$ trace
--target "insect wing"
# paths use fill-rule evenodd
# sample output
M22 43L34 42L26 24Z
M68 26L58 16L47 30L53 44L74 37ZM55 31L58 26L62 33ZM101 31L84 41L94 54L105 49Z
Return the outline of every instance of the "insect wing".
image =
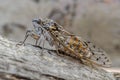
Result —
M111 66L111 62L109 57L107 55L105 51L97 47L90 42L87 42L89 48L91 53L93 54L91 55L90 60L91 60L97 64L105 67L110 67Z
M52 45L53 47L54 43L53 38L51 37L47 31L45 32L43 33L45 34L43 34L46 39L51 47Z

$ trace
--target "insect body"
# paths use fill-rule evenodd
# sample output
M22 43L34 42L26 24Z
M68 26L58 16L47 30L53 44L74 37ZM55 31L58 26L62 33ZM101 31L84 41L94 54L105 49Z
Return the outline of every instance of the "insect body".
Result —
M46 37L51 39L52 40L45 39L47 40L49 44L55 45L57 50L61 50L68 54L69 54L76 57L77 58L78 58L83 61L87 62L101 66L108 67L111 65L111 61L110 60L104 51L98 48L90 42L88 42L84 40L80 37L74 35L68 32L61 26L52 20L48 19L35 19L37 20L33 20L33 21L35 25L33 26L37 27L38 26L45 32L40 34L39 35L43 34L45 38ZM44 34L47 33L47 35ZM38 31L39 33L39 30Z
M72 55L77 57L78 58L85 60L87 63L87 61L94 64L102 66L109 67L111 65L111 61L110 60L106 54L103 50L98 48L90 42L88 42L84 40L80 37L74 35L68 32L61 26L52 20L48 19L43 20L39 19L40 20L35 20L34 22L44 28L49 34L53 39L52 41L56 42L53 44L56 45L58 50L60 50L64 51L64 52Z

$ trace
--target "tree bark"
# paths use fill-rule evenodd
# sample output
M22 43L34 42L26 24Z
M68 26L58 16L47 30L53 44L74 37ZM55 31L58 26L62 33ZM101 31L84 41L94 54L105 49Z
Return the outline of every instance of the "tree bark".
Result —
M90 67L80 63L80 61L68 56L61 54L62 55L57 55L56 52L54 52L50 50L44 50L43 53L41 53L41 49L36 47L34 47L30 45L22 46L16 46L16 43L8 40L0 36L0 80L115 80L115 79L112 73L110 73L98 68L99 69L90 68Z

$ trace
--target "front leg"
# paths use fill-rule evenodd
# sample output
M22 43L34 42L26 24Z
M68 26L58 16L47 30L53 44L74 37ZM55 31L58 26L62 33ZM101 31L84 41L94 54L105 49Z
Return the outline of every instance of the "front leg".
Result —
M25 44L25 42L29 36L30 36L36 40L36 46L37 44L37 43L40 37L39 35L35 34L33 30L27 30L25 36L24 40L19 42L19 43L15 45L21 45Z
M34 33L30 33L32 34L30 36L34 39L36 40L35 45L37 45L39 40L41 36L42 35L38 35Z
M27 34L32 32L32 30L27 30L25 36L24 40L19 42L19 43L15 45L23 45L27 39L29 35L30 34Z

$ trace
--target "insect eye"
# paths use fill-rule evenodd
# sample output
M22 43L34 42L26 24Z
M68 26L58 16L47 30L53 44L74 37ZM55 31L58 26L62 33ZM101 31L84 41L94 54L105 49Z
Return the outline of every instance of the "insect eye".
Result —
M38 24L40 24L39 20L37 23Z

